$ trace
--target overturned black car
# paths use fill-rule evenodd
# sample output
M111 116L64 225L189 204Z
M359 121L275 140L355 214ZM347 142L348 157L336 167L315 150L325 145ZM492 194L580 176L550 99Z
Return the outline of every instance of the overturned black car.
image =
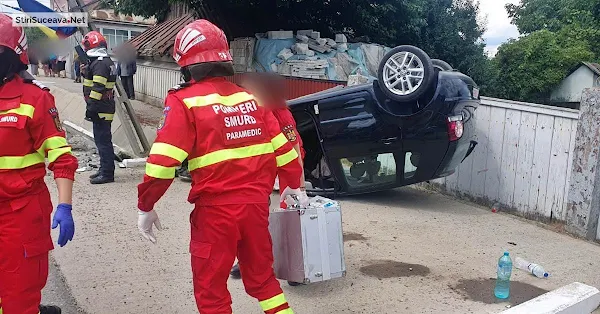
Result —
M454 70L446 63L440 60L432 60L424 51L412 46L400 46L389 51L380 63L377 80L370 84L335 88L289 101L288 104L295 118L306 152L304 161L306 180L311 183L307 187L308 194L335 195L368 193L412 184L451 175L462 161L470 155L475 148L473 115L480 102L478 87L471 78Z

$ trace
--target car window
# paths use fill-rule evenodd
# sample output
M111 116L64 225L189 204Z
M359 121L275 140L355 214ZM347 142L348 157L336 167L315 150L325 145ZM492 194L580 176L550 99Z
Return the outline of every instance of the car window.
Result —
M395 183L397 179L396 174L396 162L393 153L385 153L368 156L341 158L340 160L345 179L349 186L355 188L384 184Z

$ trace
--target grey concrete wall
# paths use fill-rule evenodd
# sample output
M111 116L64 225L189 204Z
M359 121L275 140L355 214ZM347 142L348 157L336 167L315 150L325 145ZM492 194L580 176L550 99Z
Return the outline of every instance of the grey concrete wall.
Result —
M576 134L576 139L567 208L567 230L581 236L591 239L595 239L597 235L600 212L600 110L600 88L585 89L582 94L582 99L580 111L580 118Z
M78 93L74 93L53 85L50 92L54 95L57 108L63 121L69 121L82 128L90 132L93 132L92 123L85 120L85 110L86 106L82 95ZM116 145L131 156L135 156L134 152L130 145L126 135L119 116L115 114L115 118L112 124L113 144ZM156 136L156 129L149 126L143 126L144 132L150 143L152 144Z

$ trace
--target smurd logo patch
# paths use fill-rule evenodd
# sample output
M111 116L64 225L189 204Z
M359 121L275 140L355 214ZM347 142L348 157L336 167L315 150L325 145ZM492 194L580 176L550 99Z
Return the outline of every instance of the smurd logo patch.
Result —
M285 127L283 130L284 135L287 137L288 141L293 142L295 142L297 139L297 135L292 125Z
M58 112L56 108L51 108L48 112L52 118L54 122L56 128L59 132L63 132L63 130L61 122L59 117Z
M163 110L163 114L161 118L160 119L158 126L158 130L161 130L164 126L166 121L167 115L171 108L168 106L166 106Z

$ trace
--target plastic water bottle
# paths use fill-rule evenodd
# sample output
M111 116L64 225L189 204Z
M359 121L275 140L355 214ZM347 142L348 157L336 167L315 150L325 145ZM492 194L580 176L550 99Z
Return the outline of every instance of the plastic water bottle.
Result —
M513 264L508 252L505 252L503 256L499 259L498 263L497 272L497 278L496 285L494 291L495 296L500 299L507 299L510 294L510 279L512 271Z
M539 278L547 278L549 275L544 269L543 267L537 264L533 263L531 263L519 257L518 256L515 260L515 267L517 268L528 272Z

